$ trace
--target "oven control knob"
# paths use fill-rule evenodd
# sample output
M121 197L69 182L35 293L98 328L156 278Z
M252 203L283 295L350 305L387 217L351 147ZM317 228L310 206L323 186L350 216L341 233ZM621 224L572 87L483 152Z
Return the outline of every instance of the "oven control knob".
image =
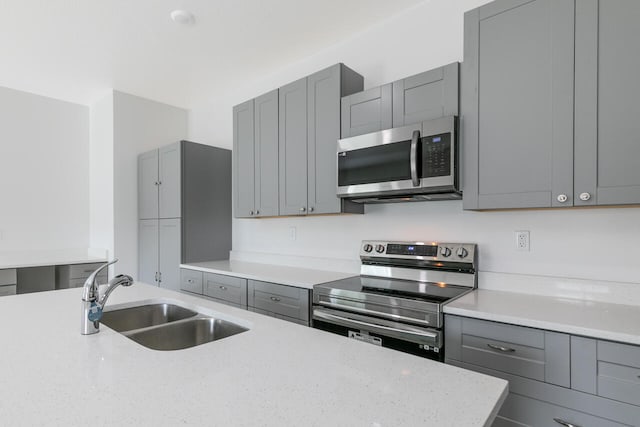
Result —
M372 251L373 250L373 246L370 244L365 244L363 248L364 251L368 253Z
M459 258L464 258L468 255L468 251L463 247L459 247L461 248L458 248L456 253Z
M451 254L451 249L447 247L441 247L440 250L440 254L445 258L450 256Z
M375 246L377 247L375 248L377 253L382 253L386 250L385 249L384 245L379 244Z

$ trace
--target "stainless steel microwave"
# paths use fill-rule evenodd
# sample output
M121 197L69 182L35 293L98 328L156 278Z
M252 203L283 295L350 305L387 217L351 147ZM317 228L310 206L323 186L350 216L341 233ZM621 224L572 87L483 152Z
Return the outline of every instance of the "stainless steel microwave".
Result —
M416 124L338 140L337 161L338 181L337 196L361 203L383 203L409 201L461 199L458 181L458 149L457 132L458 121L456 116L449 116Z

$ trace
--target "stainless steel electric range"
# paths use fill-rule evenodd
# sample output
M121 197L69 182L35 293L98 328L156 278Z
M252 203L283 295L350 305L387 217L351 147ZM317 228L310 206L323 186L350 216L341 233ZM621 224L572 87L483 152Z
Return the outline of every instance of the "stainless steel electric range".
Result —
M462 243L363 241L360 252L361 264L361 275L318 285L313 288L313 308L312 327L340 334L355 339L399 350L435 360L444 360L443 305L477 288L477 249L475 244Z

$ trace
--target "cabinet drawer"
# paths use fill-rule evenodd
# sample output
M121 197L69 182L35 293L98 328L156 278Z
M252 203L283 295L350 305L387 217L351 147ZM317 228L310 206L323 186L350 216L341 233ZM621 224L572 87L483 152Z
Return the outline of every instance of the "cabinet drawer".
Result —
M559 427L563 425L569 425L588 427L592 426L605 427L616 427L625 425L581 412L513 393L510 393L507 398L501 409L498 417L493 425L494 427L501 426L506 426Z
M640 347L604 341L597 341L597 394L600 396L640 406Z
M105 264L103 263L94 263L90 264L81 264L69 265L69 278L73 279L77 279L86 278L98 268Z
M277 314L300 320L307 322L309 321L309 291L306 289L264 282L249 280L248 284L249 296L249 306Z
M445 335L448 357L478 366L566 387L570 386L570 335L525 327L463 317L447 316L445 326L447 330Z
M17 276L16 269L4 269L0 270L0 286L7 285L16 285L17 281Z
M249 307L248 310L254 312L268 316L295 323L305 326L310 326L308 321L306 321L282 315L253 307Z
M241 307L246 307L247 295L247 280L242 278L209 273L204 273L204 295L232 303Z
M1 286L0 287L0 296L4 296L15 295L17 290L16 285L3 285Z
M190 292L201 294L203 293L203 272L194 270L185 269L181 269L180 274L180 289Z

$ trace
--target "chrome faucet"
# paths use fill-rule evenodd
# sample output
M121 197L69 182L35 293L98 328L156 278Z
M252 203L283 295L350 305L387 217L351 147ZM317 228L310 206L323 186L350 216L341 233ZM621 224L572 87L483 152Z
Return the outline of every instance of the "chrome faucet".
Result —
M96 281L97 275L104 269L118 261L116 257L115 259L103 265L94 271L87 279L84 284L82 302L81 334L85 335L99 333L99 326L102 315L103 309L109 296L118 285L129 286L133 284L133 280L131 276L121 274L110 280L103 296L100 298L98 285Z

